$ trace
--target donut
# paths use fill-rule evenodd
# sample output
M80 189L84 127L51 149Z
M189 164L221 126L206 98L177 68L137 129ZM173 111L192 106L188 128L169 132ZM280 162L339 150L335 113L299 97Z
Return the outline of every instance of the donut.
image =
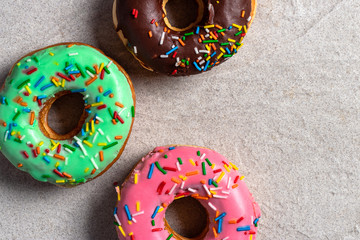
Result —
M239 175L237 167L215 151L202 147L178 145L171 145L156 148L146 156L138 163L122 185L115 187L118 194L117 203L114 213L116 228L120 239L146 239L150 240L171 239L189 239L180 235L173 230L165 219L165 211L174 200L186 197L191 197L198 200L208 213L208 225L200 235L192 239L255 239L260 215L260 209L243 181L243 176Z
M43 182L48 182L60 186L69 187L84 183L101 175L119 158L126 144L133 125L135 110L135 95L131 80L121 66L92 46L80 43L62 43L32 52L19 60L11 69L0 92L0 145L3 155L17 168L28 173L34 178ZM70 94L81 94L84 104L80 119L75 128L67 133L61 134L54 131L49 125L48 113L54 102L64 96Z
M180 28L172 25L168 17L166 7L171 0L148 0L144 2L143 0L114 0L113 9L113 20L116 31L126 47L146 69L165 74L179 76L196 74L211 70L215 66L227 60L238 52L256 13L256 0L194 0L197 4L198 11L196 20L186 27Z

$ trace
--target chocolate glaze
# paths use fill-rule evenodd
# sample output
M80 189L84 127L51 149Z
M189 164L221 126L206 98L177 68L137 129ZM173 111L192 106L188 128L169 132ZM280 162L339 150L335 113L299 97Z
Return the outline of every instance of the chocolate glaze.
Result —
M196 28L181 32L170 30L170 33L166 33L164 41L160 46L160 39L165 27L167 27L163 18L162 0L116 0L116 15L118 22L116 31L122 31L123 35L128 41L128 49L134 53L134 45L137 50L136 57L148 67L157 72L179 76L197 74L203 72L198 70L193 63L201 56L205 61L204 53L196 54L194 48L196 47L200 50L206 50L205 44L198 41L200 35L194 34L185 38L185 46L181 45L178 40L172 39L172 36L183 37L185 33L195 32ZM249 27L255 11L256 0L221 0L218 4L216 0L204 0L204 13L202 21L198 24L200 27L200 34L206 35L207 34L203 26L215 24L227 29L234 24ZM220 47L224 49L229 48L229 51L234 43L230 42L231 45L221 46L220 43L228 43L227 39L233 39L238 43L237 48L241 39L245 33L243 28L243 35L234 36L240 31L235 27L224 31L224 37L218 32L218 38L219 42L214 44L216 48L216 54L210 59L209 66L206 70L210 70L214 66L227 60L230 57L223 57L217 58L221 52ZM160 58L160 55L165 55L168 51L172 49L172 45L178 46L177 54L174 59L171 53L168 58ZM181 59L188 59L190 64L183 67L180 66L176 67L177 57ZM133 9L139 10L136 19L132 13ZM213 32L219 30L219 28L208 28ZM154 18L158 26L150 23ZM231 54L222 53L231 56L237 52L235 49ZM245 10L244 17L240 16L243 10ZM149 31L152 31L152 38L149 37ZM206 62L200 66L204 67ZM211 50L212 55L215 50ZM210 41L210 38L205 39Z

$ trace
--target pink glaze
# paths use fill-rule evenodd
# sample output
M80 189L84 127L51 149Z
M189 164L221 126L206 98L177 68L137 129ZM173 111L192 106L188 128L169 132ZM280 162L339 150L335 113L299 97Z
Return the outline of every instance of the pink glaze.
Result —
M199 196L208 198L208 200L198 199L208 212L209 218L209 230L204 239L236 239L241 240L256 239L257 228L254 223L258 222L260 215L260 209L237 171L235 166L218 153L209 149L199 147L183 146L167 146L165 147L157 147L145 157L141 161L135 168L126 182L122 185L121 194L121 200L117 202L117 207L115 210L115 216L116 220L121 226L116 228L118 232L119 239L152 240L157 240L176 239L173 237L169 237L170 233L164 229L164 221L166 209L161 210L164 203L169 206L174 199L184 194L188 196L197 197L187 189L194 190ZM204 186L200 181L206 181L206 189L215 188L215 186L209 184L209 179L217 180L223 171L224 177L218 183L219 190L214 191L209 199ZM157 161L162 168L169 169L165 175L155 166L150 180L148 176L151 165ZM214 221L215 217L223 213L227 213L223 218L222 229L219 234L218 230L219 221ZM125 209L125 205L127 205L130 213L133 216L130 225ZM185 181L181 180L182 176L186 176L186 174L194 171L198 171L197 175L187 176ZM162 182L166 182L160 195L157 190ZM249 227L251 230L239 231L236 230L240 227ZM152 216L157 206L161 207L152 220ZM203 175L202 162L205 162L206 175ZM181 183L176 185L172 178L176 178ZM137 211L136 202L140 202L140 211ZM211 168L205 159L208 159L213 165ZM231 220L241 220L236 223L230 224ZM177 164L179 158L181 158L183 164ZM223 161L230 167L228 172ZM158 228L163 230L152 232L152 230ZM150 223L153 219L155 222L155 227ZM135 184L135 173L137 176L137 184ZM189 160L194 160L195 167ZM182 182L185 182L182 190ZM218 168L222 171L217 172ZM227 198L218 198L218 196L223 197ZM180 171L177 165L180 165ZM143 214L137 215L143 211ZM216 237L213 231L216 231ZM124 232L125 236L120 232ZM233 182L237 179L236 183Z

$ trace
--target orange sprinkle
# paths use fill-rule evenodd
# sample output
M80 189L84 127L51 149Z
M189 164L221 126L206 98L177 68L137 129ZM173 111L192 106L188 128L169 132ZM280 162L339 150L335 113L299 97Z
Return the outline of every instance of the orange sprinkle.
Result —
M232 219L231 221L230 219L228 223L231 224L236 224L237 222L237 220L236 219Z
M18 96L15 101L18 103L21 103L23 99L21 98L23 97Z
M75 44L70 44L66 47L70 48Z
M212 228L214 235L214 237L217 238L217 229L216 231L215 227Z
M40 147L37 147L36 150L37 154L40 154Z
M212 47L214 51L216 51L216 47L215 44L211 43L211 47Z
M200 44L202 42L201 38L199 38L198 41Z
M94 174L96 171L95 167L91 172L91 174Z
M96 119L95 124L99 124L99 120L97 120Z
M185 46L185 43L179 38L178 40L181 45L184 46Z
M5 127L8 125L6 124L8 123L4 122L1 124Z
M72 178L73 177L69 174L65 172L61 173L66 177L68 178Z
M153 34L152 35L152 31L149 31L148 33L150 38L152 38Z
M216 210L216 214L215 218L217 218L220 214L218 210Z
M35 117L35 115L34 111L31 111L30 121L30 125L33 125Z
M65 157L57 154L54 154L54 158L56 158L61 160L65 160Z
M188 176L191 176L199 174L199 171L197 170L195 171L188 172L184 175Z
M171 180L172 181L175 183L179 184L182 182L180 180L174 177L172 177Z
M99 152L100 160L101 161L103 161L104 160L103 151L101 151Z
M165 208L168 206L166 203L162 203L162 207Z
M169 34L170 33L170 29L168 29L167 33Z
M123 108L125 106L119 102L116 102L115 105L121 108Z
M124 137L121 136L115 136L115 140L120 140Z
M112 119L112 122L115 126L117 124L115 120L116 119Z
M98 77L96 76L93 77L95 78L92 78L89 80L85 82L86 87L87 86L94 82Z
M198 196L193 198L203 200L208 200L208 197L207 197Z
M23 166L24 165L20 163L17 165L19 168Z
M98 89L99 93L102 93L103 91L103 90L102 86L99 86Z
M212 33L214 32L210 32L210 35L215 39L213 40L217 40L217 37Z
M223 27L221 27L221 26L216 24L215 27L219 29L223 29Z
M54 76L53 75L52 79L58 82L59 82L59 78L58 78Z
M25 106L25 107L29 105L25 102L21 102L20 104L21 106Z
M75 75L77 79L78 78L81 76L81 73L79 73Z
M86 104L85 109L87 109L91 108L91 105L87 105Z
M164 27L164 32L167 32L167 27Z
M194 198L199 196L199 194L197 193L193 193L195 194L191 194L191 197L195 197Z
M246 17L245 16L245 10L242 10L241 15L242 18Z
M158 27L158 23L156 21L155 23L156 27Z
M220 35L225 36L225 33L223 32L220 33L222 34Z
M200 183L202 184L206 184L206 181L205 180L201 180Z
M238 184L234 184L232 187L233 189L238 187Z
M115 97L114 96L114 94L112 93L108 96L111 98Z
M201 39L204 40L205 40L205 38L203 34L200 34Z
M164 152L164 150L162 149L160 149L159 152Z
M96 72L96 74L99 74L99 69L97 65L96 64L93 66Z

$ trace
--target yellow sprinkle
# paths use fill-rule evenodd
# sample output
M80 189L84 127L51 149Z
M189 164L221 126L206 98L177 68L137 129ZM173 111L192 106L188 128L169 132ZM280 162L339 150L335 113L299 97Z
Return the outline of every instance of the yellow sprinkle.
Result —
M101 73L104 67L104 63L101 63L99 70L100 74Z
M120 187L118 186L114 189L116 189L118 200L119 202L121 200L120 189Z
M225 174L224 172L221 172L220 176L217 178L216 182L219 183L221 181Z
M11 133L11 137L12 136L16 134L16 131L12 131Z
M249 240L252 240L253 239L253 235L251 234L249 238Z
M223 55L223 53L220 53L217 57L217 59L220 59Z
M211 58L211 56L208 56L206 59L206 61L210 60Z
M211 194L216 195L218 193L215 191L210 190L210 193L213 193Z
M211 168L214 169L216 165L213 163L212 164Z
M186 197L184 196L186 195L181 195L179 196L174 198L176 201L178 199Z
M212 51L211 50L210 46L206 45L205 46L208 51Z
M89 171L89 168L86 168L84 171L85 173Z
M95 132L94 121L93 119L91 122L91 132L94 133Z
M18 64L17 62L17 66L20 66L21 65L20 61Z
M228 163L234 168L232 169L238 170L238 167L234 164L230 162Z
M51 151L53 151L58 147L59 143L60 142L56 143L52 148L51 146Z
M244 32L247 33L247 28L245 24L244 27Z
M241 176L240 178L241 182L245 177L243 176Z
M59 166L59 162L56 162L55 167L55 168Z
M230 172L230 170L228 166L224 164L224 168L228 171L226 172Z
M62 87L65 87L65 79L62 79Z
M234 39L228 38L228 41L231 42L235 43L236 41Z
M133 234L133 232L131 232L127 235L132 236Z
M245 37L241 37L239 43L243 43L242 42L244 38Z
M188 178L182 175L178 175L180 176L178 177L184 181L188 180L186 179Z
M98 106L103 105L103 102L98 102L100 103L95 103L91 104L91 107L95 107Z
M56 145L56 144L52 139L50 140L52 145Z
M49 55L54 56L54 53L50 52L49 51Z
M221 52L225 53L226 52L221 46L220 48Z
M126 235L122 227L120 226L118 226L119 229L123 236L126 237Z
M106 146L108 144L106 143L98 143L98 146Z
M137 184L138 182L138 175L139 174L135 173L134 178L134 183Z
M214 25L208 25L204 26L205 30L207 28L212 28L216 26Z
M195 161L194 163L193 159L189 159L189 162L194 166L196 166Z
M239 25L233 23L232 26L237 27L235 28L241 29L243 27Z
M132 225L132 221L128 221L128 224L131 225Z
M140 210L140 203L138 200L136 203L136 211L139 212Z
M72 179L70 180L67 181L71 183L75 182L75 179Z
M42 141L37 145L42 146L44 142Z
M59 84L53 77L51 81L57 88L59 85Z
M161 212L165 209L162 207L160 207L158 211L159 214Z
M25 88L26 90L29 94L29 96L32 92L28 86L26 84Z
M56 183L65 183L65 180L56 180Z
M90 147L93 147L92 143L88 142L87 140L83 140L83 143Z
M43 156L46 156L46 153L42 153Z
M89 123L87 121L85 131L88 132L89 130Z

